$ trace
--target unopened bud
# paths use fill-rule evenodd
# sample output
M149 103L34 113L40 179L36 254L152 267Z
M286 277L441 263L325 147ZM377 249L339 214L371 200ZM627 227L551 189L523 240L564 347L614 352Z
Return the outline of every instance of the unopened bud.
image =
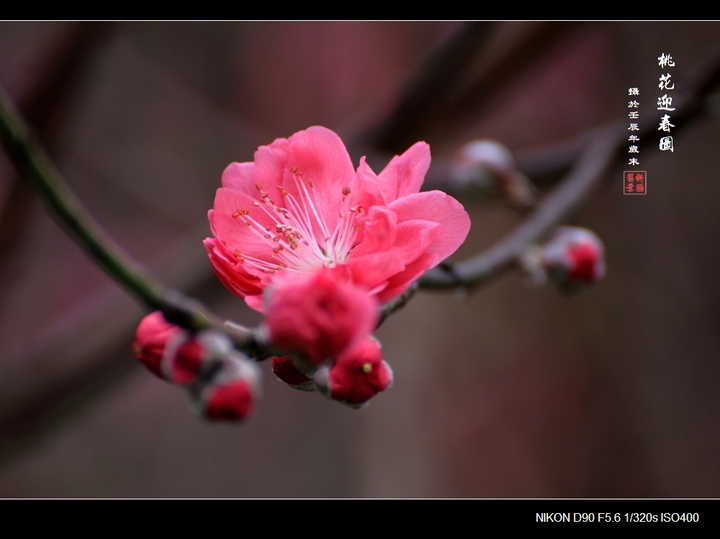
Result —
M552 238L542 249L542 265L550 279L566 291L572 291L580 287L592 285L599 281L605 274L604 248L602 242L595 234L588 230L574 227L559 227Z
M194 383L204 373L213 368L213 364L225 358L232 350L232 344L228 336L214 328L199 332L194 338L184 332L173 337L167 344L161 363L161 369L165 378L172 383L186 386Z
M383 391L392 385L393 373L388 363L383 360L378 341L372 337L368 337L358 346L338 356L333 364L324 365L315 373L314 380L318 388L324 395L358 409L378 393Z
M270 343L274 345L302 355L313 365L318 365L361 342L375 327L378 316L376 300L365 291L349 282L345 282L337 273L328 268L320 268L309 273L285 278L265 292L266 316L265 322Z
M165 378L161 368L161 363L168 341L179 335L187 335L183 329L166 321L161 311L156 311L143 318L136 331L135 340L132 345L132 351L135 356L147 369L160 378Z
M535 189L527 178L517 167L512 153L504 146L498 142L491 140L476 140L465 144L458 153L450 170L451 181L460 184L470 184L486 191L491 191L497 188L508 201L518 208L525 209L532 207L536 200Z
M307 391L314 391L315 387L312 379L299 369L291 358L287 356L272 356L272 371L280 380L286 383L295 389Z
M260 371L255 363L237 351L232 351L215 365L215 369L209 379L202 380L190 389L191 402L198 413L205 418L214 421L240 421L249 417L253 410L260 393L259 385Z

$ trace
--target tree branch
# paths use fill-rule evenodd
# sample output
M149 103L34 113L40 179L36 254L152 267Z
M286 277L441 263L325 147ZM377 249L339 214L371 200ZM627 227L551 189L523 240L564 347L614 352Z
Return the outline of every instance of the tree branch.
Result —
M626 158L626 154L620 151L627 139L626 122L618 122L581 136L587 140L585 148L564 180L540 202L535 211L513 232L486 251L467 261L454 265L441 266L426 273L419 281L420 289L472 289L486 284L517 266L519 257L529 245L538 241L578 210L601 181L614 159ZM706 96L720 84L720 47L709 54L700 67L690 78L673 116L677 131L683 129L707 110ZM656 143L652 136L656 131L655 123L646 123L639 132L641 147L647 147ZM574 144L568 144L563 158L570 158L574 152ZM563 162L555 166L564 166Z
M193 331L211 327L223 329L222 321L199 302L185 296L180 292L164 285L145 272L140 265L115 243L89 214L66 185L43 148L39 144L2 89L0 87L0 138L11 159L24 178L34 186L53 215L80 246L103 270L150 310L162 310L168 321ZM252 330L244 333L237 331L231 334L238 349L258 349Z

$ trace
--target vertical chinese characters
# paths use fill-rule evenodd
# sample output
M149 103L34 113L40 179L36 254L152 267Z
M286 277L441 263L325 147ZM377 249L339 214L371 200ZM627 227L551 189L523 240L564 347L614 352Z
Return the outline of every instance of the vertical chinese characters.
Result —
M674 152L674 145L672 136L670 134L670 129L676 126L670 122L671 118L667 113L676 110L672 105L673 98L667 92L674 90L675 86L670 71L660 75L658 87L662 91L666 91L663 95L658 97L657 102L657 110L665 113L660 119L658 130L668 135L661 136L659 143L659 149L662 151L669 151ZM658 58L658 66L664 69L674 67L675 63L669 54L662 53Z
M641 139L633 132L639 131L639 122L630 122L628 129L631 133L628 140L631 143L628 149L628 154L636 154L630 157L629 160L628 165L633 166L639 166L639 161L638 156L639 152L639 148L636 143ZM628 114L628 117L632 120L639 120L639 110L638 112L639 102L637 99L631 99L628 103L628 108L631 109ZM633 96L639 96L639 89L635 87L628 89L628 95Z
M640 151L639 146L640 138L637 133L640 131L639 124L639 96L639 88L635 87L628 88L628 95L632 97L628 103L628 116L630 120L628 128L629 133L628 140L629 144L628 149L629 158L628 163L629 166L636 167L640 165L639 158ZM623 194L645 194L646 190L646 172L625 171L623 174Z

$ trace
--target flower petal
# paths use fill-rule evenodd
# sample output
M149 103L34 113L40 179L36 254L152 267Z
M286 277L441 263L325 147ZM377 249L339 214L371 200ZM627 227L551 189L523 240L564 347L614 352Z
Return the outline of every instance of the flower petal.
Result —
M378 177L366 162L366 158L362 157L359 164L356 175L350 186L351 188L352 205L356 206L359 204L363 205L367 208L376 204L384 204L380 190ZM361 196L363 198L355 198Z
M402 272L405 266L399 254L392 251L386 252L378 252L357 257L350 257L345 265L350 271L353 281L358 284L364 286L366 290L376 292L385 288L388 279L397 273Z
M225 188L217 189L214 208L209 216L211 230L214 236L222 241L227 251L232 254L236 249L243 255L247 254L267 260L272 253L271 238L268 237L274 229L275 223L263 206L246 193ZM241 212L248 212L244 216Z
M214 271L223 284L233 293L240 297L261 294L263 289L262 282L260 278L249 273L235 260L229 256L219 240L212 238L208 238L204 240L204 244L212 265Z
M429 145L424 142L418 142L401 155L393 158L379 175L379 186L384 199L387 204L402 197L419 192L430 164L431 158Z
M352 251L353 256L357 257L372 253L388 251L392 247L396 240L397 220L396 214L384 207L374 206L370 210L364 226L364 230L361 243Z
M422 254L428 250L435 240L438 230L441 226L440 223L417 219L403 222L398 225L396 240L393 250L401 255L404 263L407 265L414 261Z
M396 212L399 225L405 221L416 220L423 220L436 222L441 225L437 230L435 239L426 252L436 255L436 261L432 267L455 252L464 241L470 229L470 220L462 205L455 199L440 191L432 191L408 195L397 200L388 205L390 209Z
M349 155L339 136L327 128L315 126L292 135L288 140L289 145L287 167L284 172L282 186L298 200L304 198L303 188L307 190L328 231L334 230L342 203L343 188L348 187L354 178L355 172ZM295 170L303 185L298 185L292 170Z
M283 175L287 168L289 149L289 144L287 139L278 138L271 144L267 146L260 146L254 155L254 160L255 167L253 175L253 181L249 189L256 189L259 185L265 194L266 193L273 202L281 206L283 205L282 197L277 188L282 182Z
M386 303L403 292L418 278L436 263L437 257L429 253L424 253L401 272L394 274L389 280L387 285L378 295L378 299L381 305Z
M234 162L227 166L222 175L221 181L224 188L232 189L244 192L251 196L257 193L255 189L253 178L255 167L255 163L251 162L246 162L242 163Z

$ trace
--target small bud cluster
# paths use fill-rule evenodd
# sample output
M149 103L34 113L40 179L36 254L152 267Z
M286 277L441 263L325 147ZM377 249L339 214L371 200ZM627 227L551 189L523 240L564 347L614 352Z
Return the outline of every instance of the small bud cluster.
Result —
M392 370L382 358L379 343L371 334L377 322L377 305L371 296L343 279L342 275L329 268L323 268L314 272L287 280L266 291L266 313L265 328L270 344L289 350L290 355L272 357L272 370L278 378L294 388L306 391L317 390L325 396L353 407L360 407L378 393L388 388L392 382Z
M194 335L166 321L161 312L157 311L145 317L138 327L132 349L134 354L153 374L170 383L187 389L193 406L203 417L212 420L243 420L252 413L255 400L259 394L259 371L255 363L233 348L231 341L224 333L213 329L201 331Z
M391 367L382 357L379 342L373 337L367 337L364 341L355 347L317 365L310 365L301 359L288 356L276 356L272 358L272 370L279 379L296 389L307 391L318 391L325 396L354 408L361 407L377 394L390 387L393 381L393 373Z

